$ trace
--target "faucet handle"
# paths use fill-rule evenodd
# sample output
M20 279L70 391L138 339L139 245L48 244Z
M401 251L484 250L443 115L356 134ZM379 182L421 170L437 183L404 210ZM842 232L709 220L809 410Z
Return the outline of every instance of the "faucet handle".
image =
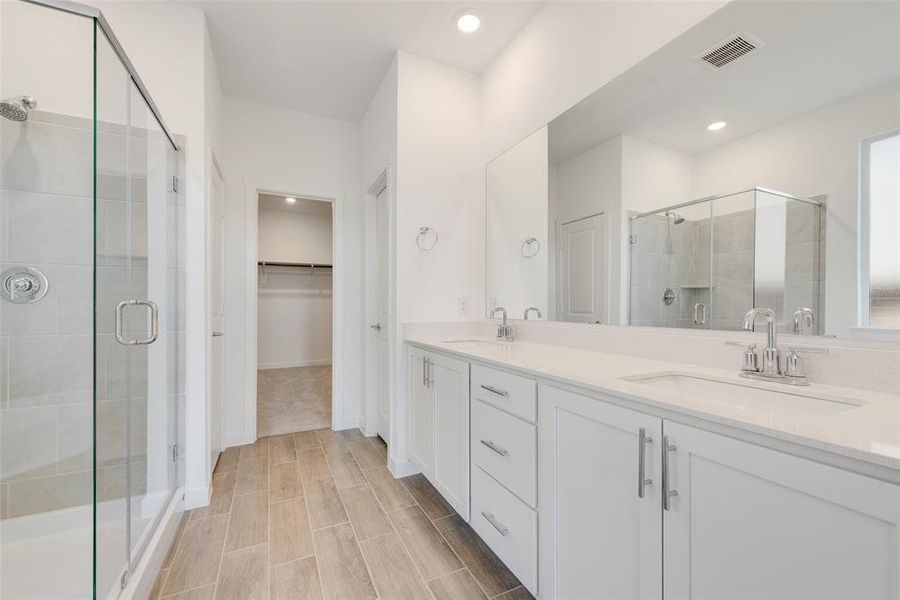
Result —
M748 372L759 372L758 361L758 356L756 352L757 344L753 343L747 344L743 342L733 341L725 341L726 345L746 347L744 354L743 352L741 370Z
M789 353L785 360L785 376L792 377L805 378L805 374L803 370L802 360L796 348L789 348Z

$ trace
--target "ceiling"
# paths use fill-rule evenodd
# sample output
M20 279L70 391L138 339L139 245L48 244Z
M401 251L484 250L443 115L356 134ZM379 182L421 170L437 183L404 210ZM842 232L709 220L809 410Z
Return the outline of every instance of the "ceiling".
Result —
M223 90L227 94L268 104L359 123L397 49L402 50L475 74L482 72L530 18L540 4L536 1L470 2L448 1L250 1L196 0L184 3L200 8L205 12ZM482 28L474 34L462 34L456 28L454 16L464 9L474 10L482 19Z
M264 193L259 193L259 199L258 206L260 210L277 210L301 213L332 216L332 207L331 202L297 197L293 204L287 203L284 196Z
M900 38L897 34L900 17L900 2L865 2L846 0L831 2L732 2L617 78L553 121L550 126L550 162L560 163L604 141L623 133L692 154L723 144L850 97L900 82ZM748 34L762 42L761 46L718 71L698 61L695 57L736 33ZM706 125L718 121L728 122L726 128L710 133Z

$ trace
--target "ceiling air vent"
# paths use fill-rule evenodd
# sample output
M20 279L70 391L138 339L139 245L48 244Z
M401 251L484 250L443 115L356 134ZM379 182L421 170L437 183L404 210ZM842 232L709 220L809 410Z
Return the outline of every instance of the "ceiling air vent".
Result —
M738 33L733 35L714 46L701 53L697 58L701 62L715 69L720 69L755 50L762 45L760 41L752 36L742 33Z

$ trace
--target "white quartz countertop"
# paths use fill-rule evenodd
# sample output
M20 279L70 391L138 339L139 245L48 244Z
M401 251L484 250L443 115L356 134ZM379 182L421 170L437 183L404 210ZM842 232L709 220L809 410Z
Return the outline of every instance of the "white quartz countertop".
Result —
M778 383L758 383L738 377L738 364L732 372L673 361L666 361L524 341L499 343L491 339L468 336L427 337L420 335L407 335L407 342L482 362L532 373L542 378L577 385L634 402L638 410L643 406L661 409L779 439L900 471L900 394L890 394L815 384L798 388ZM707 399L676 390L660 388L622 378L645 375L674 373L705 377L760 389L840 399L851 404L834 412L824 411L820 414L810 414L781 407L776 403L742 405L739 401ZM459 339L480 340L475 342L452 342ZM742 393L753 393L744 386Z

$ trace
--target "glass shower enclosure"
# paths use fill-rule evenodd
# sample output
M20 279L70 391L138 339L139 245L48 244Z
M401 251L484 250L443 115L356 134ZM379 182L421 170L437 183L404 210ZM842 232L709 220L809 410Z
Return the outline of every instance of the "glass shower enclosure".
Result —
M0 1L0 269L0 570L0 598L118 598L183 480L177 440L182 428L184 396L184 196L179 185L183 163L175 138L166 129L143 84L99 10L66 2Z
M799 198L783 192L757 187L749 190L702 199L633 216L630 221L629 319L631 325L716 330L740 330L747 311L754 307L768 307L775 310L780 332L814 335L823 332L824 290L824 206L822 200Z

